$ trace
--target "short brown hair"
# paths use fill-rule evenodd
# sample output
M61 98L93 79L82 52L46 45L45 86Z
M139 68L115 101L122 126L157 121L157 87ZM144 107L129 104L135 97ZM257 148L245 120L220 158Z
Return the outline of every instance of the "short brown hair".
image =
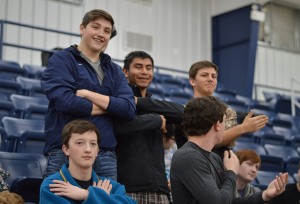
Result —
M93 21L99 18L103 18L107 20L111 23L112 27L112 31L110 39L111 39L118 34L117 33L116 29L114 25L114 20L112 16L107 12L103 10L99 9L95 9L86 13L82 20L81 26L82 24L84 28L92 21Z
M245 161L251 160L250 161L253 163L259 163L259 168L261 165L261 159L259 155L254 151L250 149L245 149L241 150L238 150L236 153L237 156L239 160L240 165L241 164Z
M183 127L188 136L198 136L206 134L216 122L223 122L223 118L226 112L227 105L215 97L213 96L206 96L204 97L191 99L187 104L184 111L183 118Z
M205 68L212 67L214 68L217 74L218 74L218 69L217 65L213 63L206 60L204 61L199 61L191 65L193 66L190 67L189 74L189 78L194 79L196 78L197 72L201 69Z
M62 144L67 146L68 148L69 146L69 141L73 133L83 134L84 133L90 131L95 132L97 136L97 142L99 145L100 141L100 134L97 128L92 122L86 120L82 120L76 119L78 120L74 120L65 125L62 131Z

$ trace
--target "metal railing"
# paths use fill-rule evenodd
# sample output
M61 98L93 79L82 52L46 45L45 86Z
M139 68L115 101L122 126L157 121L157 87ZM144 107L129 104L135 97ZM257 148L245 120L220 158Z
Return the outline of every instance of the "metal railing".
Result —
M294 78L291 78L291 105L292 115L295 116L296 116L296 108L297 106L300 110L300 104L298 100L298 98L295 93L296 92L295 89L294 85L298 85L298 86L300 85L300 81Z
M28 46L15 43L11 43L5 42L4 37L4 32L6 28L6 25L11 25L28 28L36 30L39 30L53 33L67 35L71 36L80 37L81 36L77 33L68 32L64 31L60 31L55 29L50 29L38 26L34 26L27 24L20 23L6 20L0 20L0 60L3 60L3 47L5 46L12 47L29 50L36 51L55 52L52 50L46 49L38 47ZM176 75L180 75L184 74L185 77L188 77L188 73L189 72L180 70L159 66L155 66L155 72L159 74L162 70L171 73L175 73ZM112 60L116 62L123 63L123 60L113 58ZM53 47L58 47L54 45Z
M51 50L50 50L42 48L29 46L11 43L5 42L4 39L4 32L6 28L6 25L13 25L15 26L28 28L36 30L40 30L48 32L50 32L58 34L62 34L72 36L80 37L81 36L77 33L74 33L56 30L54 29L43 28L45 27L34 26L27 24L20 23L6 20L0 20L0 60L3 60L3 47L6 46L24 49L38 51L54 52Z

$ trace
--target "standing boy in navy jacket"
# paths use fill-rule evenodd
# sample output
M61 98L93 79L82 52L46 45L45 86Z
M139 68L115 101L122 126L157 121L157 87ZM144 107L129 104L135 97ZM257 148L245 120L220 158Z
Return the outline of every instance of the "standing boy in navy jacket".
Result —
M62 165L68 161L61 149L61 133L64 125L73 120L78 118L82 118L93 122L100 131L102 139L99 145L101 149L94 165L95 172L99 175L115 179L117 174L115 149L116 143L112 121L114 117L127 120L132 119L135 115L135 108L134 97L132 91L128 86L126 79L120 67L116 64L112 62L110 57L104 52L108 45L109 40L117 34L114 25L114 21L111 15L103 10L95 9L86 13L80 26L81 41L79 45L75 45L61 51L56 52L49 60L47 67L42 76L42 86L49 100L48 110L46 116L45 123L46 145L45 143L44 154L49 157L46 175L49 175L59 170ZM95 96L89 93L98 93L97 103L92 103L89 99Z

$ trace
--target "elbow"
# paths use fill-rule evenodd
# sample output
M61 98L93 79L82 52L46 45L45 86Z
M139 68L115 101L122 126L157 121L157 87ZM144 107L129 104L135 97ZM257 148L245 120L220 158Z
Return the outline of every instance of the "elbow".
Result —
M126 119L127 120L131 120L135 118L136 114L136 110L135 106L131 106L131 108L130 106L127 112L125 120Z

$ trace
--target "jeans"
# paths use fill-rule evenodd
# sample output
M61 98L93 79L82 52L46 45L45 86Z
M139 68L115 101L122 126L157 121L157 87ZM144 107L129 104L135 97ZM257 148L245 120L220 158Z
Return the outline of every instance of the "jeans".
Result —
M112 179L116 181L117 179L117 170L116 155L114 151L112 151L100 150L96 159L94 163L93 168L97 175L101 177L111 178ZM61 168L63 164L69 164L68 159L67 157L62 150L63 149L52 149L47 157L47 161L48 161L46 170L45 171L45 177L46 177L59 171Z

